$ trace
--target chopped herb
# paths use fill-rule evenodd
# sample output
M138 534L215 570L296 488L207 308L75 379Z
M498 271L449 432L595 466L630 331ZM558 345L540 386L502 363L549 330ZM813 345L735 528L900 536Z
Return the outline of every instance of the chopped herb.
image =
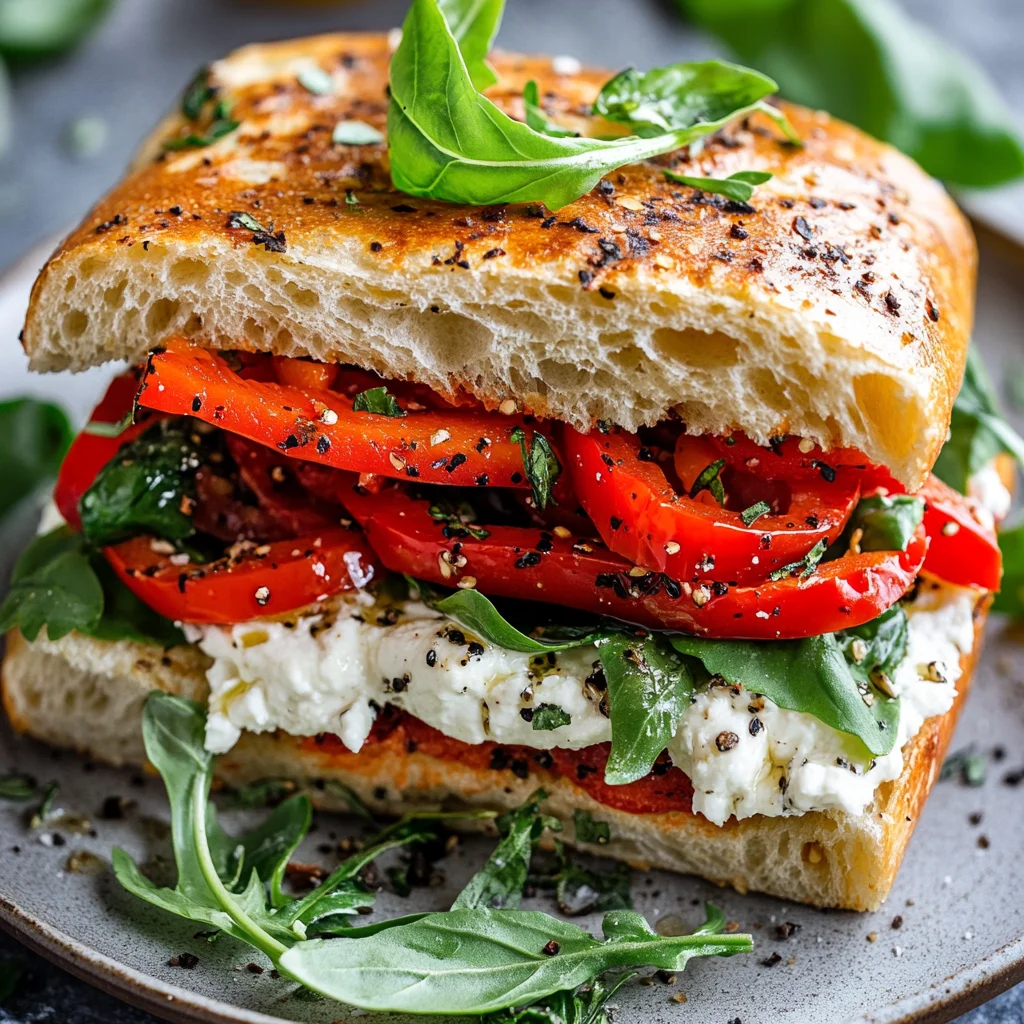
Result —
M214 120L203 134L194 133L164 140L163 145L165 149L172 151L182 150L190 148L200 148L208 146L239 128L240 122L225 116Z
M227 227L231 229L244 229L256 232L265 232L263 225L257 219L247 212L233 211L228 217Z
M0 777L0 799L23 801L31 799L36 793L36 781L27 775L13 774Z
M979 787L983 785L987 776L987 758L985 754L980 752L973 745L961 750L950 754L942 764L939 777L940 781L944 781L954 778L959 777L964 784L973 787Z
M437 504L433 504L428 508L428 513L434 520L448 524L450 534L461 536L470 536L478 540L483 540L490 536L490 530L474 525L468 517L473 514L472 509L467 504L464 512L456 513L442 508Z
M790 563L775 570L769 574L769 579L776 581L799 574L801 578L806 578L813 574L826 551L828 547L828 538L823 538L799 561Z
M542 703L533 709L532 728L536 731L550 731L571 724L571 715L558 705L547 703Z
M521 427L515 427L510 434L510 440L519 444L525 472L531 486L534 502L537 509L543 512L551 498L552 488L562 472L562 468L547 438L535 429L533 433L532 442L528 448L525 433Z
M215 90L210 85L210 68L202 67L198 71L182 95L180 107L183 116L194 122L200 115L204 106L215 97Z
M361 392L355 398L353 404L353 411L365 411L373 414L386 416L391 418L404 417L407 413L399 406L395 397L390 394L385 386L381 386Z
M576 839L581 842L599 845L606 845L610 843L611 837L610 827L607 822L595 821L587 811L577 809L574 813L574 828Z
M767 502L762 500L741 511L740 515L742 521L746 526L750 526L759 518L770 513L771 507Z
M709 490L714 498L723 507L726 499L723 485L720 478L721 471L725 466L725 459L719 459L705 467L697 477L689 492L689 498L694 498L704 490Z
M332 133L332 142L337 145L349 145L356 146L377 144L384 140L384 134L377 129L363 121L346 120L337 123Z
M28 825L30 829L37 829L43 826L51 815L55 799L60 785L55 781L51 781L47 786L40 804L30 817Z

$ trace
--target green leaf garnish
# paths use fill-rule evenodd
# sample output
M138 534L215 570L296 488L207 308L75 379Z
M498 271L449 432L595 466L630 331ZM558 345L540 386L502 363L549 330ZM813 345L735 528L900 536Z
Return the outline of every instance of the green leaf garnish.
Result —
M924 511L924 501L920 498L904 495L888 496L876 495L860 501L851 517L848 531L858 529L862 531L858 547L863 551L905 551L917 528L922 522Z
M184 637L171 621L160 616L138 599L117 577L103 556L91 550L84 537L64 526L36 537L21 556L13 571L9 590L0 608L0 633L17 627L28 640L34 640L45 625L49 639L56 640L72 631L108 640L134 640L168 646L184 642Z
M574 830L576 839L580 842L598 845L606 845L610 843L611 837L610 827L607 822L595 821L588 812L577 809L574 813Z
M547 703L541 703L532 709L532 729L536 731L551 731L571 724L571 715L558 705Z
M907 638L906 612L897 604L877 619L854 630L796 640L770 641L718 640L677 635L671 637L671 643L679 652L699 659L707 671L755 694L764 695L782 708L810 714L836 730L858 738L870 755L884 755L894 748L901 702L884 694L872 681L873 673L892 673L906 652Z
M36 792L36 783L32 777L20 774L0 775L0 799L23 801L32 799Z
M604 116L624 118L637 134L617 139L555 138L507 116L476 90L455 36L436 0L414 0L406 19L401 43L391 60L388 136L392 178L396 188L409 194L478 205L535 201L556 210L589 191L610 170L679 148L720 129L731 120L762 108L762 98L776 91L775 83L761 74L717 61L662 69L666 83L671 80L689 92L671 98L672 130L661 129L645 137L628 104L605 102Z
M51 403L28 398L21 398L0 402L0 436L3 440L0 450L0 477L5 481L0 491L0 518L23 498L28 496L43 482L56 476L73 437L73 432L66 415L60 407Z
M758 518L771 512L771 507L767 502L762 500L741 511L740 514L742 522L747 526L751 526Z
M333 77L319 65L312 64L300 70L297 76L298 83L312 95L324 95L334 92L335 85Z
M562 467L546 437L538 431L534 430L531 442L528 447L525 433L521 427L515 427L510 434L510 440L519 444L522 456L525 474L531 486L533 499L537 510L544 511L551 497L551 490L562 471Z
M499 28L504 8L504 0L439 0L439 6L459 47L474 87L481 91L497 82L498 76L486 59Z
M356 395L353 404L353 411L364 411L393 418L403 417L407 414L399 405L395 397L388 392L386 387L383 386L366 390Z
M778 581L797 574L802 578L806 578L813 574L828 549L828 538L821 538L801 560L783 566L769 573L769 580Z
M737 202L749 202L756 186L764 183L772 177L772 173L753 171L739 171L723 179L684 175L667 169L663 172L668 179L708 193L720 194Z
M569 129L563 128L550 120L540 105L539 89L535 80L529 80L524 87L523 99L527 125L535 131L555 137L573 137L578 135L579 133Z
M694 498L704 490L709 490L714 498L720 505L724 506L726 499L723 485L720 476L722 470L725 466L725 459L719 459L706 466L697 477L689 492L689 498Z
M206 104L215 97L216 91L210 85L210 68L204 66L198 70L194 78L186 88L181 99L180 108L184 117L191 121L197 120Z

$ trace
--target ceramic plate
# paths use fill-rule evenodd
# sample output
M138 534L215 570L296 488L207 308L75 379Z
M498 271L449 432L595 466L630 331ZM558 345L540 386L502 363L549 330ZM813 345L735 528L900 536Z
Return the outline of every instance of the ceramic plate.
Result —
M1003 621L989 624L986 647L952 750L973 746L989 755L988 779L978 788L950 780L936 785L910 845L899 879L884 909L874 914L825 912L764 897L738 895L697 880L658 872L634 874L635 907L652 920L671 914L696 925L702 900L713 899L741 929L754 932L756 953L728 960L695 960L674 984L628 985L617 998L617 1024L693 1021L791 1021L802 1024L946 1021L1024 978L1024 877L1018 867L1024 844L1024 784L1012 782L1024 768L1024 646ZM120 890L106 866L112 845L122 845L140 861L166 855L166 804L158 780L95 766L0 731L0 772L13 768L61 783L57 806L89 818L94 831L83 834L51 828L29 832L21 805L0 803L0 921L27 943L73 972L160 1016L176 1021L305 1022L324 1024L344 1020L398 1024L403 1018L366 1015L297 992L287 981L247 970L250 961L267 966L253 951L224 938L212 944L195 936L196 926L149 908ZM978 338L996 380L1020 368L1019 330L1024 314L1016 252L990 238L984 247ZM489 848L485 841L471 840L442 862L444 885L417 890L406 900L382 894L379 915L445 908ZM0 290L0 380L10 395L29 387L14 338L38 254ZM100 389L103 371L89 378L52 377L32 381L33 392L57 394L81 415ZM320 850L359 826L324 816L300 858L332 863ZM123 821L103 821L99 810L107 796L126 796L136 803ZM103 857L95 874L69 871L69 858L80 850ZM169 959L184 951L198 954L200 964L191 971L168 966ZM786 922L799 926L787 939L776 928ZM671 997L686 994L685 1007Z

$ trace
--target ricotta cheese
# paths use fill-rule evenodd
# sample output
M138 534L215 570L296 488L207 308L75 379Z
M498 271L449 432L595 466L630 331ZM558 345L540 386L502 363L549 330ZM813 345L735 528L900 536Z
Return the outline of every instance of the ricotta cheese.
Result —
M367 740L377 712L387 703L403 709L447 735L471 744L490 741L544 748L578 748L610 740L610 723L602 708L602 685L591 676L599 665L597 648L590 645L561 653L533 656L483 644L457 624L419 603L407 602L380 614L366 594L341 599L330 613L279 621L259 621L227 627L186 626L188 634L212 659L206 747L215 753L229 750L244 730L259 732L281 729L294 736L333 732L354 752ZM908 652L891 679L902 701L897 743L889 754L868 762L858 742L808 714L786 710L737 686L718 685L698 694L683 716L667 750L694 783L693 809L717 824L755 814L776 815L833 809L861 814L880 784L899 776L904 765L901 749L928 718L948 711L955 697L960 657L974 645L973 613L978 593L924 580L908 609L909 631ZM533 729L532 714L541 704L556 704L569 715L569 723L552 730Z

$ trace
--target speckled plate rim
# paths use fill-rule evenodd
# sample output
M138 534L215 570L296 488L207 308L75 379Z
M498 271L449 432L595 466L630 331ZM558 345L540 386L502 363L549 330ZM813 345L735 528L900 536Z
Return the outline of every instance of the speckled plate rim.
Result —
M0 926L29 948L85 982L159 1018L180 1024L295 1024L282 1018L247 1010L163 982L99 952L19 908L0 891ZM1024 937L1002 946L987 957L912 994L851 1019L847 1024L943 1024L991 999L1024 980ZM973 216L972 227L981 242L994 246L1001 258L1024 266L1024 244ZM53 248L54 239L49 237L22 258L0 272L0 291L15 284L30 263Z

